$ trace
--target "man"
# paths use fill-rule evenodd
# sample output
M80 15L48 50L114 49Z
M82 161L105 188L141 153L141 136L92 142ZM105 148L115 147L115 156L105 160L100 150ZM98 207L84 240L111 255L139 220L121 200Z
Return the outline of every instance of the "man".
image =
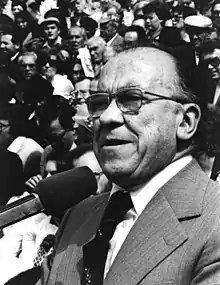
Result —
M44 19L41 23L41 25L43 28L45 38L45 42L43 45L44 48L51 48L62 44L62 39L60 36L60 21L55 17L51 17Z
M195 57L197 65L199 62L199 56L198 51L201 45L202 44L210 40L212 31L212 22L209 18L202 15L193 15L185 18L184 22L185 24L186 32L188 33L191 45L195 52Z
M106 45L106 44L105 40L101 37L94 37L88 40L87 46L89 50L91 57L91 61L93 65L94 73L95 71L95 76L98 76L101 70L103 63L103 55Z
M38 104L40 104L48 98L52 96L53 92L53 88L51 84L45 79L37 73L37 65L36 67L37 55L33 52L26 52L21 54L18 59L18 63L20 68L20 72L22 79L16 84L15 91L16 89L15 95L16 101L21 104L24 105L29 115L34 111Z
M219 261L220 249L220 227L219 223L220 205L220 189L200 168L192 155L205 150L207 141L201 133L204 128L205 111L198 104L198 98L186 90L178 71L176 59L165 52L156 48L145 47L127 50L110 60L103 68L99 81L99 92L88 98L87 103L93 123L95 133L94 144L94 151L103 171L110 181L114 183L110 199L108 194L88 198L68 212L60 228L51 270L48 278L46 284L102 284L106 285L163 284L218 284L220 279Z
M118 31L119 25L119 23L117 19L111 19L110 17L104 16L103 16L100 21L100 35L106 42L108 46L112 46L116 52L122 50L123 42L123 37L119 35Z
M215 31L214 34L215 37L219 38L220 36L220 1L218 0L219 1L215 1L212 6L211 11L211 18L213 23L213 27Z
M78 55L78 50L81 48L85 48L86 42L87 41L86 32L84 28L79 26L72 26L69 30L68 35L68 39L71 46L72 52L74 56Z

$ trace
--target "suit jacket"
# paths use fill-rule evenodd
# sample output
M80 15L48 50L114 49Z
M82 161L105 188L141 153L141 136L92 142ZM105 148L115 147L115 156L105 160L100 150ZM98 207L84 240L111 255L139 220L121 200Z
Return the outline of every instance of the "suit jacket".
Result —
M203 172L195 160L194 160L177 174L160 189L146 207L133 226L114 261L104 281L104 285L127 285L182 284L220 284L220 189L218 184L209 179L207 175ZM82 246L94 238L108 200L109 194L105 193L85 200L70 211L66 216L60 228L57 238L58 243L56 249L50 273L48 267L44 266L44 284L53 285L79 285L83 270Z

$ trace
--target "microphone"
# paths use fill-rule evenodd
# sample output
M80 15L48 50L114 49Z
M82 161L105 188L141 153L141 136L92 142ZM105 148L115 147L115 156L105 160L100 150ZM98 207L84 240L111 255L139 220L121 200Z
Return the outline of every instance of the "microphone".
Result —
M97 191L97 182L95 176L91 170L91 169L85 166L62 172L43 180L39 182L35 188L35 192L27 196L9 204L0 209L0 229L1 229L17 222L44 211L46 214L58 217L64 214L66 210L93 194Z

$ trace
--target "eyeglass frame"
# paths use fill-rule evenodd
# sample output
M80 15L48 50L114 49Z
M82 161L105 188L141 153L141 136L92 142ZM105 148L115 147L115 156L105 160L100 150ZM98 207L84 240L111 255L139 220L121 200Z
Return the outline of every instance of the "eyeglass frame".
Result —
M87 104L88 112L90 113L89 109L88 104L87 102L93 97L99 95L104 95L104 94L108 96L108 101L109 101L107 106L106 109L103 110L101 114L96 116L91 114L90 115L90 116L92 119L99 118L102 114L108 107L111 103L112 99L115 99L118 109L124 114L128 114L137 115L143 104L143 101L148 101L149 103L156 100L167 100L182 104L190 103L190 101L185 98L175 98L169 97L155 93L147 91L139 87L133 86L128 86L130 87L125 87L120 89L116 92L112 93L102 92L103 91L97 92L93 92L93 94L89 96L89 97L85 99L85 103ZM140 99L140 104L139 108L135 111L123 111L118 103L117 96L119 93L128 90L133 90L131 89L139 90L142 94L139 95L141 100ZM159 98L157 99L149 99L144 97L145 94L151 95L157 97ZM136 97L138 97L137 94ZM110 101L109 99L110 97Z

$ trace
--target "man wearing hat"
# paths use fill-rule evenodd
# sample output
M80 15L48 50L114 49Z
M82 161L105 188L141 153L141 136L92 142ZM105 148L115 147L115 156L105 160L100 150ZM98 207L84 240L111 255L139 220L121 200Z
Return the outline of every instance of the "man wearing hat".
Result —
M43 45L44 48L51 48L58 45L61 45L63 42L62 38L60 36L60 22L58 18L54 17L47 17L49 18L45 18L41 23L41 25L43 28L45 39L46 40L44 44Z
M212 21L208 17L201 15L191 15L193 16L188 16L184 21L187 33L188 33L190 41L192 45L192 47L195 51L195 56L197 65L199 61L198 50L201 45L209 40L210 40L212 31Z

